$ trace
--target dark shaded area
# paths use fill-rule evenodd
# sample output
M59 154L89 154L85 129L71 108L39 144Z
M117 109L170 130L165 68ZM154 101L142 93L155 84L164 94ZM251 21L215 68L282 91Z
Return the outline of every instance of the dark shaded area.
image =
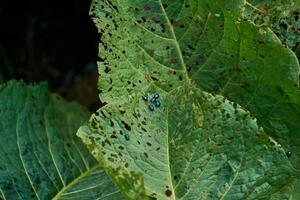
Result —
M96 29L88 14L91 0L26 0L24 1L2 1L0 8L0 80L18 79L22 79L28 82L34 82L47 81L51 90L60 94L70 100L76 100L93 110L99 107L97 85L97 75L96 62L97 58L99 37Z

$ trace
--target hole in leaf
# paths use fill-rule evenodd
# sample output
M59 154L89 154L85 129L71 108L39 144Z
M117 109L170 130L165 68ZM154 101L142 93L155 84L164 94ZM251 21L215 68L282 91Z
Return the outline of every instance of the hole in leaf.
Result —
M116 139L118 137L116 135L112 134L111 137L112 139Z
M172 195L172 191L168 189L165 191L165 195L169 197Z
M144 153L145 157L148 158L149 157L147 153L145 151Z
M158 79L152 76L151 77L154 81L158 81Z
M131 128L126 122L122 121L121 122L128 131L131 131Z
M148 142L146 144L149 146L153 145L152 144Z
M283 21L279 26L285 30L287 30L288 27L287 24L286 25Z

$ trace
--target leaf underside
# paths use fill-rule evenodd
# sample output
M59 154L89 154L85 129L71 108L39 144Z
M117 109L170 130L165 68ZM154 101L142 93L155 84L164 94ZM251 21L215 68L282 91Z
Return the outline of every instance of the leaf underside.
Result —
M75 134L78 127L88 118L89 114L85 109L75 103L69 103L65 101L58 96L50 93L47 88L47 84L42 84L34 86L27 86L23 83L15 81L11 81L0 86L0 161L0 199L8 200L13 199L38 199L42 200L51 199L123 199L120 193L114 186L110 179L89 152L80 140Z
M299 95L297 90L299 66L294 54L282 46L276 36L268 29L259 28L249 21L240 18L244 1L134 1L120 0L116 3L106 0L94 0L91 10L95 23L102 35L100 46L100 56L104 61L99 63L99 87L101 100L108 104L91 117L90 122L78 131L79 135L118 185L120 189L130 200L137 194L144 195L143 186L147 195L159 199L287 199L292 192L292 168L284 150L296 152L299 148L296 128L298 116ZM148 107L152 103L143 101L141 96L146 95L150 98L158 91L161 106L150 111ZM220 94L250 110L252 116L258 117L258 123L239 106L217 95ZM257 123L265 128L267 132L283 144L284 149L258 127ZM299 169L299 161L295 155L291 159L294 168ZM287 117L289 113L295 116L291 122ZM212 96L202 90L217 94ZM291 107L296 109L284 110Z

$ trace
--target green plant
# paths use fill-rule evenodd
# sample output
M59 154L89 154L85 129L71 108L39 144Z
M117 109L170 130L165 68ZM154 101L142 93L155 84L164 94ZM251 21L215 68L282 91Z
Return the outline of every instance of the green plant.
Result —
M60 97L49 92L46 84L42 84L35 86L27 85L14 81L10 81L0 87L0 117L1 121L0 126L0 144L1 148L0 155L1 160L0 167L0 199L60 199L69 198L94 199L99 198L111 193L113 198L117 198L119 194L103 170L84 146L80 140L75 134L77 128L81 124L88 118L89 114L86 109L75 103L69 103L65 101Z
M299 134L300 95L298 86L299 64L294 52L283 45L275 34L267 26L259 26L244 18L250 6L257 8L243 0L161 1L146 1L136 0L124 1L94 0L91 9L94 21L102 35L99 54L103 61L99 63L99 82L100 98L106 105L100 108L76 133L89 148L89 152L74 133L90 114L78 105L68 103L47 91L45 85L35 86L26 86L22 83L10 82L0 87L0 110L2 119L0 123L1 145L6 148L0 155L5 160L16 159L17 165L12 162L0 163L0 196L24 199L169 199L300 199L300 193Z
M246 17L252 20L257 24L261 26L265 26L270 27L282 42L282 43L286 45L292 49L296 47L296 46L300 41L300 0L290 0L286 1L278 0L273 1L267 0L263 1L251 0L247 2L245 13L245 17Z

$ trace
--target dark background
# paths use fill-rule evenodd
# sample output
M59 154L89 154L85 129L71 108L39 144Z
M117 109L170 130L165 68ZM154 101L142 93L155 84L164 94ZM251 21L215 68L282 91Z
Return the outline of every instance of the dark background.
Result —
M47 81L51 90L61 95L70 100L75 100L93 110L99 107L97 85L97 69L96 65L98 50L99 35L89 15L89 8L92 0L24 0L26 1L0 0L0 80L4 81L12 79L22 79L28 83L37 83L41 81Z

